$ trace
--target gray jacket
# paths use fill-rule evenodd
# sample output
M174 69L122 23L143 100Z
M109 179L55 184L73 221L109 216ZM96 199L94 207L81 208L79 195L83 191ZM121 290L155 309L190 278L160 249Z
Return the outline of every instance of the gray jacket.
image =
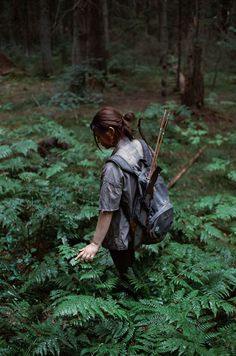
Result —
M127 250L129 242L131 238L129 230L129 223L122 207L124 203L129 209L132 214L133 204L136 192L137 186L136 178L128 173L124 172L116 165L112 162L106 162L102 171L100 192L99 209L101 211L113 212L112 220L107 234L103 242L103 247L113 250ZM135 139L131 141L125 137L119 141L112 154L113 155L119 155L127 161L128 161L130 165L134 166L138 165L139 160L143 158L143 151L141 143Z

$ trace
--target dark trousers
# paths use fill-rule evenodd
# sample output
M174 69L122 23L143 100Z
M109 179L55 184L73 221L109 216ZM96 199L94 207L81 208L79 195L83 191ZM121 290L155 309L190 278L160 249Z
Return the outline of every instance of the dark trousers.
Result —
M135 258L134 250L132 244L130 244L128 248L128 250L120 250L122 251L114 250L109 250L110 254L115 265L122 279L126 279L125 276L128 271L128 268L132 266L134 262Z

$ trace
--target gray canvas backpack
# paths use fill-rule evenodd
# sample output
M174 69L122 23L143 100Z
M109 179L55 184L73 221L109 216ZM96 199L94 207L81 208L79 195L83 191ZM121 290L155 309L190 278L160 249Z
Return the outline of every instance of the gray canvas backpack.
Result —
M148 174L152 158L152 154L145 141L140 139L145 157L139 162L139 169L132 167L125 159L118 155L111 156L107 161L112 162L122 169L124 171L136 176L137 182L137 191L134 203L132 216L128 216L129 221L131 226L137 225L134 243L135 247L141 244L150 244L162 241L166 234L169 230L173 222L173 206L170 201L169 197L168 190L161 175L160 176L161 169L157 167L149 181ZM125 213L129 210L126 207L122 206Z

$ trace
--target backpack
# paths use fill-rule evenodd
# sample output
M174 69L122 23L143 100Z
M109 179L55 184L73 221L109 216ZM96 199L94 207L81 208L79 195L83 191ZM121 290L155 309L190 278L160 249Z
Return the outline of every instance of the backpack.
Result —
M170 201L167 188L161 175L160 176L161 168L157 167L149 182L148 173L151 164L152 156L150 150L145 141L140 139L139 141L142 145L144 157L139 163L139 169L132 167L125 159L118 155L111 156L106 162L112 162L124 171L136 176L137 180L137 192L135 197L132 216L128 215L128 209L121 201L121 205L130 223L131 231L134 224L135 224L135 228L134 247L138 247L142 244L151 244L161 242L170 228L173 222L173 206ZM134 235L134 232L130 235Z

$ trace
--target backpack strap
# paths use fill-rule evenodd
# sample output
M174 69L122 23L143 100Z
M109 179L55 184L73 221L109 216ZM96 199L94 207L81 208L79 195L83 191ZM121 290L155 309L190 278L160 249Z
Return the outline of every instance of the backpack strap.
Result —
M141 143L143 151L144 158L143 159L146 164L147 167L150 167L152 160L152 153L150 148L146 142L142 139L139 139L140 144Z
M131 174L137 175L135 173L135 171L131 165L122 157L118 155L113 155L115 156L111 156L108 160L107 158L106 163L108 162L112 162L118 166L121 170Z

